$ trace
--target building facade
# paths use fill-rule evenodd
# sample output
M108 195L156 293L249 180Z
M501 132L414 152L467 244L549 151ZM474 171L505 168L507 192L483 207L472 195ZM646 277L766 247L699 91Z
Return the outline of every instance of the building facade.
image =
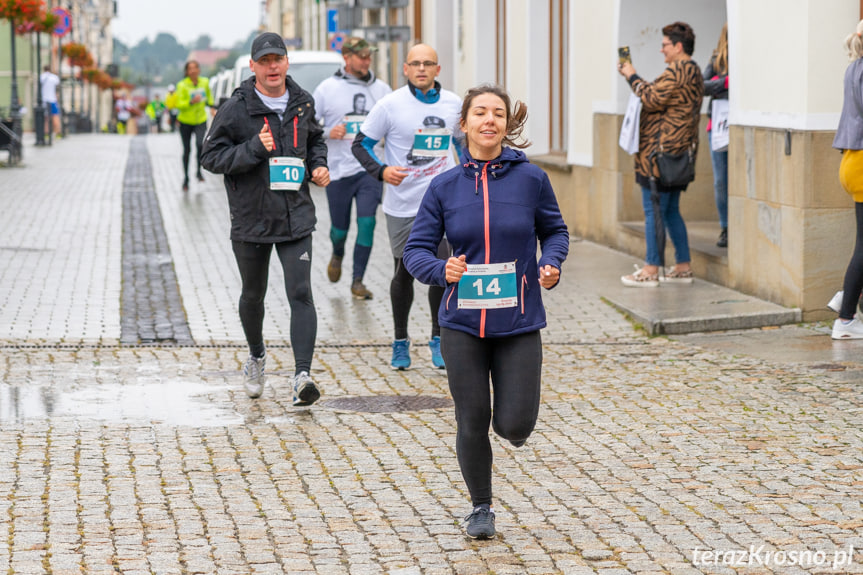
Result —
M840 187L837 174L841 155L830 147L842 106L843 73L849 62L841 45L861 17L859 0L567 0L412 0L402 12L389 14L412 28L412 36L438 49L442 85L460 94L478 83L497 82L529 106L528 154L549 173L572 233L632 253L635 262L644 256L644 232L640 190L635 183L632 158L616 145L630 89L616 69L618 46L629 46L638 75L651 80L665 68L660 50L662 26L678 20L690 23L696 34L694 60L703 68L708 63L723 24L728 23L730 64L729 248L715 247L719 227L714 200L709 145L703 128L695 181L684 195L680 206L689 227L695 275L786 306L802 308L806 320L829 316L823 305L841 286L847 258L853 248L855 233L853 203ZM355 0L324 4L310 0L270 0L268 6L278 6L282 33L301 34L304 49L328 49L327 11ZM388 71L398 85L405 46L390 45L383 48L375 69ZM365 10L364 18L381 18L380 11ZM302 18L285 15L293 8Z

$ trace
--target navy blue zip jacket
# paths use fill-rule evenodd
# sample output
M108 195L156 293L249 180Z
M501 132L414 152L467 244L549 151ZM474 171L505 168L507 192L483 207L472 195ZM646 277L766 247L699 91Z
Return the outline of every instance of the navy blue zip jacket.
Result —
M546 317L540 293L539 268L548 265L560 268L568 253L569 235L548 177L541 169L529 163L523 152L504 147L500 157L484 164L475 161L464 151L463 164L435 177L424 196L404 251L404 262L408 271L422 283L447 287L439 312L440 325L481 337L500 337L536 331L546 326ZM517 307L483 310L458 308L458 284L447 284L445 277L445 261L436 258L437 247L444 234L452 246L455 258L464 254L468 264L515 262L518 298ZM537 240L541 248L541 259L537 262Z

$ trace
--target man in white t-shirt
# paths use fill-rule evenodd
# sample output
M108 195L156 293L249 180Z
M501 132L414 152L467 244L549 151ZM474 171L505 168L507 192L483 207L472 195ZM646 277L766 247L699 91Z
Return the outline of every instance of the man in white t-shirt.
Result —
M52 128L54 133L59 135L60 129L60 122L59 109L57 97L57 88L60 83L59 77L50 71L50 66L45 65L40 77L42 100L47 109L48 115L46 118L46 127Z
M458 149L454 136L459 135L461 99L453 93L442 89L436 78L440 72L436 51L428 45L418 44L410 49L402 69L409 83L382 99L373 107L352 144L352 152L369 174L386 183L383 204L395 267L395 271L390 290L395 332L391 365L392 369L407 369L411 364L407 326L414 293L413 279L404 267L402 253L425 191L433 178L456 165L454 154ZM436 317L445 288L430 285L428 295L432 318L432 329L429 344L433 365L439 368L445 367L440 351L440 327ZM385 139L385 162L377 157L373 146ZM445 241L439 253L440 257L448 257Z
M392 91L388 85L376 77L370 69L372 48L364 38L352 37L344 42L341 49L345 64L336 73L319 84L313 93L317 119L322 122L327 139L328 159L331 181L326 189L331 220L330 235L333 251L327 270L329 281L339 281L351 216L352 206L356 203L357 235L353 255L351 291L354 298L365 300L374 297L362 282L372 249L377 209L383 193L381 181L367 173L351 152L351 144L361 124L374 104Z

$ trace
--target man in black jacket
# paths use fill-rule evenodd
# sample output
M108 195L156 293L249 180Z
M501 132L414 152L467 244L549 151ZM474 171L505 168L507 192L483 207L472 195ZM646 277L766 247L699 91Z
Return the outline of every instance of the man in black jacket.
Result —
M315 119L314 99L287 75L289 65L284 41L278 34L267 32L256 37L252 46L250 66L255 75L243 82L226 103L220 106L204 145L202 163L210 172L223 174L230 207L232 245L242 280L239 314L251 355L244 365L244 387L249 398L258 398L264 390L266 356L262 330L269 260L274 246L282 265L291 313L291 344L295 358L295 374L293 384L293 405L310 405L320 397L320 391L309 376L316 335L316 315L310 283L312 244L311 234L316 224L315 210L309 189L309 180L320 186L328 186L327 150L323 131Z

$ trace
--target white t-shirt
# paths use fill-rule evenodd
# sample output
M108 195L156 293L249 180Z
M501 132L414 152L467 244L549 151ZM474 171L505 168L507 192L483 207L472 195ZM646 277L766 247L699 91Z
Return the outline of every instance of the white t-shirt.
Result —
M57 103L56 87L60 84L60 80L58 76L49 71L44 71L40 76L42 95L43 102L50 103Z
M277 113L280 120L282 120L289 100L289 93L287 89L283 95L275 98L266 96L255 88L255 92L262 101L268 108Z
M352 137L338 140L329 139L330 132L335 126L345 123L345 116L366 117L375 104L384 97L392 92L391 88L381 80L376 79L369 84L357 79L332 76L323 81L315 90L313 96L315 101L316 119L323 122L328 148L328 163L331 180L340 180L364 171L362 166L351 153Z
M400 166L407 169L408 175L398 187L386 184L382 210L387 214L397 217L414 217L418 211L423 196L431 180L439 174L456 165L454 148L451 137L447 155L432 158L419 155L414 148L418 130L432 130L446 128L453 136L460 133L459 124L461 101L459 97L450 91L442 90L438 101L434 103L423 103L414 96L409 87L405 86L391 93L376 104L360 128L363 134L374 140L385 140L385 163L389 166Z

